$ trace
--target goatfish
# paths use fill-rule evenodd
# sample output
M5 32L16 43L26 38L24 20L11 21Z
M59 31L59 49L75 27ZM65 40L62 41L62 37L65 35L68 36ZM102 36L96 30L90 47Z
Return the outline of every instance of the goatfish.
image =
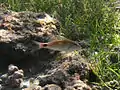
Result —
M43 43L35 41L33 41L34 43L38 45L39 49L43 48L52 49L50 50L60 51L71 52L77 50L81 49L80 48L80 46L77 42L67 39L63 40L54 40L47 43Z

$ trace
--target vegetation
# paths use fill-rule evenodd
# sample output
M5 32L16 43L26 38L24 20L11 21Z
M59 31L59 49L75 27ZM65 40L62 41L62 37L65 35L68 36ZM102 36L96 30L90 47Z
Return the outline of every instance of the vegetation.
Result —
M90 44L90 48L88 49L89 53L89 57L92 61L96 63L96 65L94 65L94 72L100 80L99 84L102 86L108 86L114 90L115 86L110 86L105 83L111 81L116 80L120 83L120 46L119 48L120 42L120 31L119 33L120 27L120 19L119 15L120 13L115 10L115 3L114 5L115 0L0 0L0 2L9 7L7 8L16 11L28 11L41 12L45 12L50 14L54 17L58 19L60 21L61 25L60 29L64 36L73 40L78 40L76 41L85 40Z

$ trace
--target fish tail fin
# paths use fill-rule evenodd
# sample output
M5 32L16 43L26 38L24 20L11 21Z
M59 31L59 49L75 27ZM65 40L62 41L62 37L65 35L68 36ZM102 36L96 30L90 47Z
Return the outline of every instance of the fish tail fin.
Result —
M42 45L40 42L32 40L32 47L31 52L32 54L36 51L42 48L41 44Z
M38 46L40 48L45 48L47 45L47 43L44 43L36 41L31 41Z
M40 46L40 42L36 41L32 41L38 48L42 48Z

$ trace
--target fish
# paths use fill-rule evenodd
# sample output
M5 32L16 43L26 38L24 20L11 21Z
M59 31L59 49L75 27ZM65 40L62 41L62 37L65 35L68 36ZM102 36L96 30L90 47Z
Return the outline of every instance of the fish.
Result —
M52 49L50 50L60 51L71 52L77 50L79 50L81 48L79 44L77 42L67 39L63 40L54 40L47 43L37 42L39 41L33 41L34 43L38 45L39 49L43 48Z

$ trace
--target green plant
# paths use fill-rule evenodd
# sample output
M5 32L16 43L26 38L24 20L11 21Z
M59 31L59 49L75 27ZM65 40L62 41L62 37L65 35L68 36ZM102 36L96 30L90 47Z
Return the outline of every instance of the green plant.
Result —
M119 50L117 51L116 52L115 47L118 47L120 44L120 31L119 33L120 27L120 16L119 18L120 13L115 10L115 6L114 2L117 0L5 0L0 3L5 3L9 6L8 8L13 10L16 11L28 11L41 12L45 12L50 14L56 18L58 18L61 24L60 31L66 37L70 39L79 41L82 40L87 40L90 45L90 48L88 49L89 53L89 58L95 62L96 62L97 66L95 67L94 71L98 77L99 77L101 82L100 85L105 86L106 86L105 82L110 81L114 79L120 82L120 57L119 59L120 54Z

